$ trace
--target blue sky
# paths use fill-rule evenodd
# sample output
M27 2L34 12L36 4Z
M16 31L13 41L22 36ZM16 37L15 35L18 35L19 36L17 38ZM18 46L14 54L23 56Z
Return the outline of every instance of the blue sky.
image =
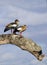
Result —
M0 64L3 65L46 65L47 63L47 51L46 53L47 49L47 0L0 0L0 34L5 34L3 31L5 27L6 24L11 22L15 20L17 17L19 19L20 23L20 25L26 24L28 26L27 30L23 33L24 36L28 38L33 39L37 44L41 46L44 54L46 55L44 59L42 60L44 61L39 62L34 56L26 51L21 50L20 48L14 45L9 45L11 44L5 45L1 45L0 48ZM10 31L9 31L5 33L10 33Z

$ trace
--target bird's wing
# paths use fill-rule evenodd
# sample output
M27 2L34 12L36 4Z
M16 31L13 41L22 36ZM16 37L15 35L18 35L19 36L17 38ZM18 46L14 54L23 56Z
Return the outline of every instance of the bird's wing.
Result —
M23 28L20 27L16 30L21 30Z
M17 25L15 24L13 24L9 26L13 27L17 27Z
M6 27L11 27L12 24L13 26L14 22L7 24Z

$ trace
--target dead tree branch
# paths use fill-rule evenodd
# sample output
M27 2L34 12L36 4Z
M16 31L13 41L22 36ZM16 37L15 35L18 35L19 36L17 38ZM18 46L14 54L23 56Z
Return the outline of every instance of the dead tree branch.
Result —
M13 44L19 47L23 50L25 50L29 52L34 55L37 59L41 61L43 59L44 55L39 53L41 50L42 52L42 48L35 43L34 41L23 37L20 37L20 35L8 34L4 34L0 35L0 45L7 44Z

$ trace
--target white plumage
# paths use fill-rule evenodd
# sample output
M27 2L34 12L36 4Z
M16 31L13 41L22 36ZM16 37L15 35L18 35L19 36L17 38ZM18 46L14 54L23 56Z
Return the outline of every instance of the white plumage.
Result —
M22 28L18 28L17 30L22 30Z
M15 27L18 25L14 24L10 26Z

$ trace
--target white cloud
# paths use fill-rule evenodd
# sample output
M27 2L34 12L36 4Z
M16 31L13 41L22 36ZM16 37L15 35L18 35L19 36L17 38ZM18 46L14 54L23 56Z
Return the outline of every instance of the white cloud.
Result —
M5 1L1 0L0 3L0 5L9 5L7 4L20 7L25 9L32 10L34 9L35 11L35 9L44 8L42 9L46 8L46 0L13 0L15 1L11 0L3 0ZM24 5L23 6L23 4L24 4Z
M34 1L30 0L32 1L28 0L30 1L26 0L27 1L23 0L16 0L12 1L14 0L10 1L12 0L6 0L8 1L4 0L5 1L0 0L0 8L1 6L0 11L0 23L4 23L2 22L7 23L12 21L16 18L18 18L19 19L21 23L26 24L30 24L34 25L39 24L47 23L47 12L45 13L38 13L40 12L36 13L34 12L36 11L32 12L32 10L30 12L29 9L32 9L32 8L36 10L35 8L38 8L40 11L39 7L41 7L41 3L42 4L44 8L46 7L46 0L45 1L43 0L35 0L37 1L33 0ZM24 7L23 5L24 2ZM27 9L26 10L26 8L27 8ZM43 9L42 8L42 10L43 10ZM44 9L44 10L45 10L45 9Z
M4 21L5 24L5 21L7 21L8 20L9 22L17 18L20 20L20 23L22 23L22 24L32 24L32 25L36 25L36 24L44 24L44 23L47 23L47 13L34 13L34 12L31 12L23 9L25 9L17 8L18 7L8 6L8 8L7 7L5 9L8 9L6 11L4 10L4 12L5 14L2 14L2 16L1 18L0 21L2 20L2 22L0 22L1 23ZM9 20L11 20L9 21ZM5 17L5 18L4 18ZM7 23L7 22L6 23Z

